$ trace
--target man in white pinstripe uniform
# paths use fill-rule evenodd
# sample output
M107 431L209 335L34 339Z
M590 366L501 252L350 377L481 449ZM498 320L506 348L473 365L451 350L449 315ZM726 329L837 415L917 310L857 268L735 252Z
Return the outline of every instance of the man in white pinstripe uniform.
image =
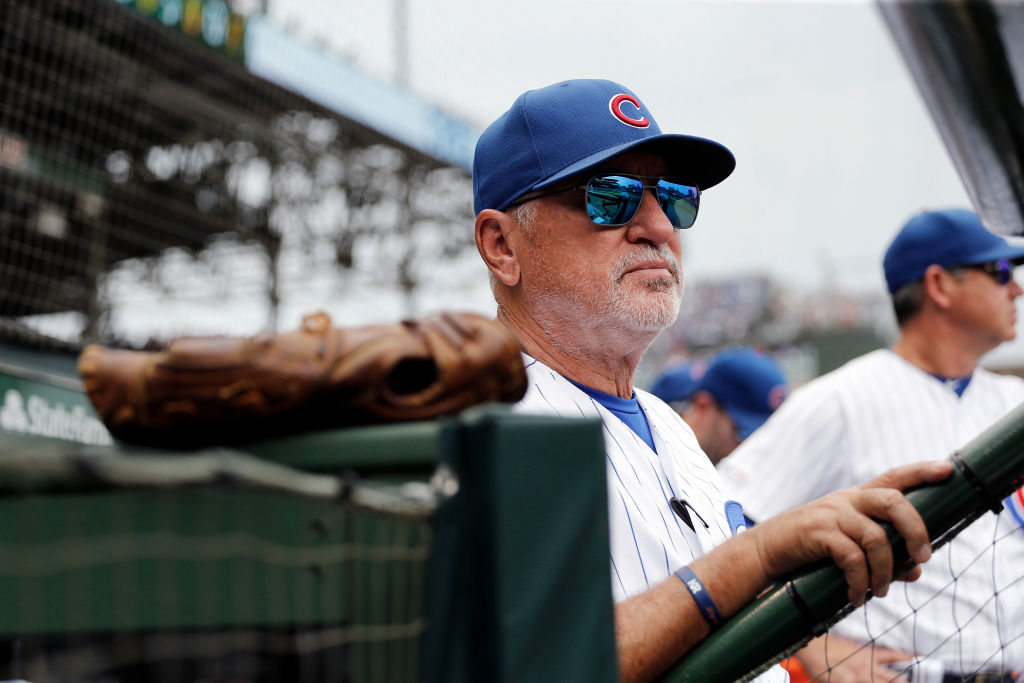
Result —
M873 351L799 388L768 421L718 467L753 519L763 519L830 491L867 479L896 465L951 454L1024 400L1024 379L996 375L978 367L982 355L1015 336L1016 298L1023 292L1012 276L1014 265L1024 259L1024 249L986 231L975 213L963 209L919 213L906 223L885 253L884 269L901 333L893 348ZM983 670L1000 674L984 680L1016 680L1012 672L1024 666L1024 529L1009 508L998 515L986 515L938 552L917 582L869 604L834 628L829 640L812 643L799 657L811 675L826 669L825 648L833 665L875 635L879 647L863 649L832 673L832 681L865 680L886 675L885 664L913 660L915 654L927 658L915 680L944 675L951 681Z
M948 476L949 465L938 461L894 471L868 485L840 492L736 536L742 510L725 499L715 470L680 417L656 397L633 388L634 371L649 343L676 318L682 293L679 230L695 221L700 192L729 176L735 163L730 151L710 140L661 133L650 112L632 92L607 80L573 80L526 92L480 136L474 160L475 233L478 249L489 270L500 320L518 336L526 354L530 387L518 410L568 416L590 416L602 419L607 450L612 590L616 603L616 634L621 676L626 681L647 680L657 675L780 575L811 560L832 556L846 573L851 601L863 602L868 588L884 593L891 577L891 554L886 543L872 551L862 549L882 532L872 517L893 520L919 563L931 554L921 519L897 489ZM785 680L787 674L775 667L766 680Z

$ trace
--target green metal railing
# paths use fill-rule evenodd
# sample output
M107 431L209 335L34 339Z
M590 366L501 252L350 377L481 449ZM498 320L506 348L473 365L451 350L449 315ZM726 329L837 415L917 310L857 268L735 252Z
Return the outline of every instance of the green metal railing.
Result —
M822 563L798 572L787 580L780 583L732 618L720 629L690 653L662 679L667 682L678 683L688 682L713 683L748 679L797 650L852 609L846 599L847 589L842 572L833 563ZM921 486L907 492L907 497L925 520L933 547L939 547L988 510L999 511L1002 500L1024 483L1024 405L1021 405L950 457L956 466L951 477L940 484ZM905 546L891 525L885 524L894 553L895 576L903 576L913 566Z

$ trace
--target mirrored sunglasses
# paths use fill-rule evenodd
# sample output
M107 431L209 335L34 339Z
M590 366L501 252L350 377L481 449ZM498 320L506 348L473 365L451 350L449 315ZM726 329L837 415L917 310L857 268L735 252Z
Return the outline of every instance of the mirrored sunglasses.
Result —
M991 276L1001 285L1006 285L1013 279L1014 263L1009 259L1002 259L992 262L977 264L971 267L982 270Z
M535 199L571 191L586 190L585 205L588 216L593 223L606 227L615 227L628 224L635 216L641 204L646 190L654 190L659 204L673 227L681 229L689 228L695 221L699 207L700 191L696 186L688 185L671 178L655 176L638 176L623 174L608 174L592 177L586 185L576 186L539 194L528 198L515 201L507 206L506 210ZM652 185L645 181L656 180Z

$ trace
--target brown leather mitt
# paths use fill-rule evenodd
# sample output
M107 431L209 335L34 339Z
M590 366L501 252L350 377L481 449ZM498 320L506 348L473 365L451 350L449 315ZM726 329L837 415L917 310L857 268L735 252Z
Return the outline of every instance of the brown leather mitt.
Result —
M350 425L426 419L453 413L482 402L519 400L525 392L526 377L517 340L502 324L472 313L443 313L416 321L343 329L333 328L328 314L320 312L305 316L300 330L252 337L183 337L172 341L166 350L157 352L113 350L93 345L84 348L77 365L91 402L115 439L161 446L193 446L234 443L296 432Z

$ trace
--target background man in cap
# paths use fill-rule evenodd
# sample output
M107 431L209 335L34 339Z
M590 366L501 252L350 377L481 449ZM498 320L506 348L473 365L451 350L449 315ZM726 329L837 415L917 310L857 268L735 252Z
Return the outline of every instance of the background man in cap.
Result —
M832 556L847 575L850 600L860 605L869 589L884 595L891 579L892 559L888 546L867 552L860 546L882 531L872 518L892 519L919 563L931 556L926 530L913 507L895 489L948 477L948 463L935 462L895 470L870 484L844 491L729 538L742 521L742 510L722 494L716 472L679 416L660 400L632 387L635 369L647 347L677 316L682 291L679 230L694 223L701 193L730 175L735 163L730 151L717 143L696 137L662 134L651 113L632 92L608 80L572 80L525 93L479 138L474 161L475 235L479 252L490 272L498 318L516 334L524 349L530 386L519 408L524 411L603 420L609 491L611 569L620 670L625 681L652 679L780 575L811 560ZM785 680L785 673L774 667L768 680Z
M771 356L760 349L726 349L714 355L708 363L696 361L665 371L651 387L650 392L674 408L692 429L703 451L715 466L728 455L778 408L789 391L786 378Z
M866 354L798 389L762 428L721 464L720 470L756 522L828 492L877 475L890 467L955 451L1024 400L1024 379L993 374L977 366L982 355L1015 336L1016 299L1023 291L1012 276L1013 266L1024 258L1024 247L1015 247L985 229L975 213L964 210L947 210L917 214L902 227L886 252L882 265L901 334L893 347ZM881 647L867 648L832 672L832 681L890 679L884 665L927 654L930 667L940 660L954 680L979 670L1024 667L1024 529L1008 510L998 516L986 515L937 553L919 581L881 601L874 601L835 627L828 641L830 663L835 664L875 634ZM799 656L811 675L827 669L821 640ZM995 552L992 539L1008 536Z

